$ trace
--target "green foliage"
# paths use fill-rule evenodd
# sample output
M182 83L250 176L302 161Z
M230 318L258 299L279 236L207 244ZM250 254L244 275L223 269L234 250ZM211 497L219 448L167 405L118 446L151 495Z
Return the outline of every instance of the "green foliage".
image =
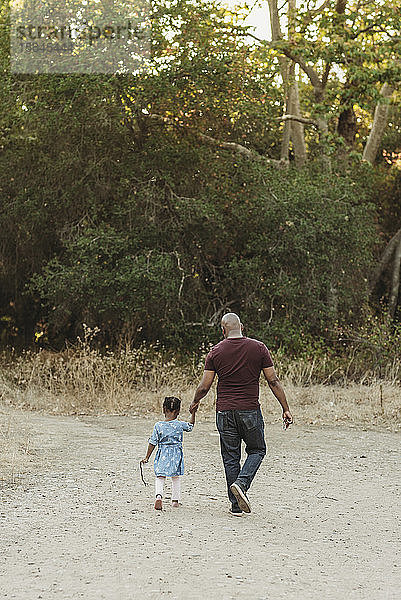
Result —
M179 291L181 278L178 256L155 250L144 252L131 252L132 242L122 231L118 232L110 227L101 225L97 228L88 228L74 239L68 242L61 258L56 257L48 262L41 273L33 277L29 289L40 296L51 308L51 324L59 330L71 319L76 319L80 322L97 323L112 337L117 337L128 325L134 340L147 334L151 336L153 328L158 329L166 342L174 332L174 327L171 323L174 319L173 311Z
M348 141L351 152L354 148L361 153L369 131L375 106L382 98L380 94L383 83L397 87L401 79L401 67L398 59L401 51L401 15L398 2L391 0L368 0L362 3L353 1L343 2L322 2L320 8L312 7L310 1L299 4L292 18L291 28L287 28L287 38L273 44L278 56L286 52L298 61L304 74L300 81L302 111L305 116L322 117L326 120L330 136L319 137L316 130L308 129L306 136L309 154L315 156L322 152L322 141L330 147L323 149L328 155L346 151L341 145L345 141L338 135L339 117L348 109L359 116L350 125L356 134L356 140ZM283 3L279 10L282 23L287 19L288 3Z
M240 202L236 204L237 219L242 221L245 235L243 251L236 243L239 253L230 261L227 280L232 286L232 294L237 296L241 314L259 335L290 347L295 351L300 351L308 336L325 336L339 314L343 321L358 318L358 304L366 295L366 275L368 271L374 234L370 208L366 195L355 200L355 182L346 177L321 175L312 171L293 172L286 178L276 172L270 173L267 189L258 200L247 199L248 206L244 209Z
M375 378L399 381L400 377L400 362L401 330L400 323L394 324L388 315L373 315L368 310L364 320L358 328L351 325L339 328L336 344L338 353L346 351L347 355L352 357L352 366L347 370L355 377L359 377L364 374L371 373Z
M358 318L358 307L366 297L366 277L370 262L374 234L372 214L366 195L355 200L355 182L347 175L324 175L314 170L284 173L244 159L234 161L228 152L215 156L209 149L188 147L188 154L172 145L150 149L150 141L145 151L148 157L147 166L158 176L146 181L140 171L143 166L138 156L135 171L138 183L131 185L131 195L123 198L116 189L106 220L102 216L70 233L62 248L32 280L28 289L44 301L53 331L68 330L82 322L99 326L109 339L115 339L128 329L134 341L144 339L189 348L218 334L218 322L224 310L237 310L248 327L248 334L261 336L297 351L312 336L324 335L339 316L343 322Z
M196 3L180 0L155 6L153 67L147 74L110 76L78 75L15 76L8 71L8 16L6 3L1 3L0 54L1 63L0 110L0 290L1 324L6 342L18 334L23 345L31 342L37 323L48 324L48 344L61 347L66 339L74 339L84 323L101 328L103 339L114 343L126 335L134 342L158 340L171 347L196 348L203 342L217 341L219 316L227 309L238 311L251 334L296 352L311 347L337 323L356 322L367 296L366 281L373 257L375 234L372 202L377 181L364 166L353 166L352 157L333 168L332 173L321 173L321 163L310 163L306 170L275 170L265 165L263 156L279 157L284 95L275 53L266 45L248 45L243 27L215 2ZM299 52L322 73L322 60L330 59L352 77L351 94L343 99L344 85L335 69L331 73L325 98L317 103L305 81L300 87L303 105L309 114L337 115L343 106L357 102L371 112L382 79L381 70L396 42L388 41L379 53L380 68L374 69L373 49L378 35L363 44L363 64L358 63L354 33L370 21L367 14L374 6L367 2L363 14L347 14L348 24L324 12L318 27L300 19L296 41ZM248 159L202 142L199 133L252 148L261 156ZM388 207L393 206L397 177L378 179L389 182ZM322 150L309 128L307 143L317 156ZM331 123L327 142L334 152L337 143ZM386 27L398 18L385 9ZM395 80L392 65L384 71Z

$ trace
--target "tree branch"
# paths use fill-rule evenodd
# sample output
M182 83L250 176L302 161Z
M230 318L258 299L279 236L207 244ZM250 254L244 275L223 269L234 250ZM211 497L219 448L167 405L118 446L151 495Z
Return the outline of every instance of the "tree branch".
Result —
M230 142L219 140L208 135L204 134L189 126L184 125L177 117L171 118L156 114L145 114L143 116L164 124L177 127L191 133L204 142L214 146L233 151L249 158L262 160L269 164L279 167L284 166L282 161L277 160L261 155L254 151L249 149L242 145L235 142Z
M322 84L323 88L325 88L328 80L329 72L330 74L331 65L330 63L326 63L322 79Z
M379 24L377 24L375 23L370 25L365 28L358 31L354 34L351 37L352 40L355 40L361 34L371 30L375 28L373 27L379 26L379 29L384 29L380 27ZM377 31L376 29L375 32Z
M207 135L200 132L194 132L198 137L205 142L215 146L234 151L248 157L252 157L256 154L253 151L237 143L233 142L229 142L218 140L212 137Z
M308 15L307 20L305 17L305 22L308 24L312 21L327 8L329 8L331 3L330 0L326 0L321 6L315 9L311 10L308 11Z
M312 126L318 127L318 125L317 121L299 116L286 114L280 117L275 118L275 120L281 121L285 121L289 120L298 122L309 125L314 125Z
M276 50L279 50L283 54L298 64L307 75L309 78L315 91L321 91L324 87L322 82L319 77L318 73L300 57L294 54L286 48L282 47L278 48L276 46Z
M270 45L270 42L264 39L262 39L258 37L252 33L248 31L245 31L243 27L237 27L234 25L230 25L229 30L239 36L246 37L251 37L262 44L269 45Z

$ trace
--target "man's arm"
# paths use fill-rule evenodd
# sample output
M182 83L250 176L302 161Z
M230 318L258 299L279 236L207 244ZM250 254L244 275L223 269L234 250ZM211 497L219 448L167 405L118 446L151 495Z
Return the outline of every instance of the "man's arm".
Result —
M289 424L293 421L292 416L290 412L288 404L284 390L279 380L275 371L274 367L267 367L263 368L263 372L266 379L271 390L280 403L282 407L283 411L283 418L286 423Z
M190 408L191 413L195 407L197 408L199 404L201 399L207 394L214 380L216 374L215 371L205 370L203 374L202 378L195 392L194 398Z

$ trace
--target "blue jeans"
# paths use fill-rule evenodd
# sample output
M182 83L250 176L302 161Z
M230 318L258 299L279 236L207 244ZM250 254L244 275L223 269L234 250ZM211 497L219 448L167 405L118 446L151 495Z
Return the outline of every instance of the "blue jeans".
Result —
M224 466L228 490L228 495L234 509L238 509L238 504L230 489L230 485L236 481L247 491L266 453L266 448L264 436L264 422L260 408L253 410L234 410L218 411L216 415L217 428L220 435L220 441L221 453ZM248 455L241 470L240 462L241 456L241 444L242 440L246 443L245 450Z

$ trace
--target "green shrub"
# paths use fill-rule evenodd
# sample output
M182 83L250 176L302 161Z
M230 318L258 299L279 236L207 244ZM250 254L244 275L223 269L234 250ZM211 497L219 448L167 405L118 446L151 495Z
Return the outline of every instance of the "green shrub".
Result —
M164 159L164 179L137 184L128 196L117 195L107 215L69 234L61 249L31 280L28 291L41 299L54 335L65 332L76 335L82 321L99 328L114 342L126 331L134 343L145 340L190 350L205 341L218 341L218 324L223 311L237 311L246 325L248 334L261 337L274 345L300 352L308 340L324 337L337 321L344 323L357 320L367 296L366 284L375 236L372 208L366 196L355 198L355 182L347 175L317 173L313 170L281 172L247 160L234 160L230 154L215 155L203 147L189 150L190 162L182 150L167 149L168 161ZM174 151L181 164L174 191L171 186L174 179ZM160 159L160 149L152 156L155 163Z

